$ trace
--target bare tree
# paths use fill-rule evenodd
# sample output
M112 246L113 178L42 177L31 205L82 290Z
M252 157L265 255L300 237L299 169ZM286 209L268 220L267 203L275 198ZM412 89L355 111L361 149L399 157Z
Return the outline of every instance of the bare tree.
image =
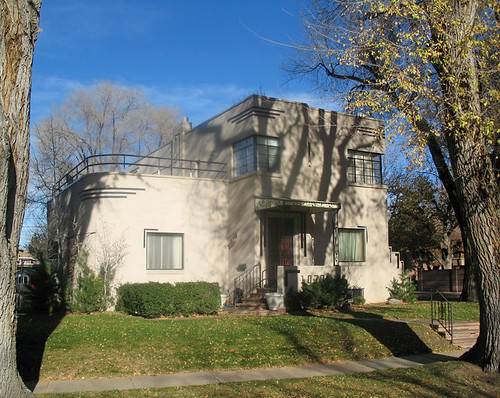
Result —
M152 106L139 89L121 86L105 82L101 82L87 89L79 89L71 93L60 105L54 106L51 112L35 124L32 163L32 192L39 193L33 196L34 201L45 202L52 197L54 185L72 168L89 156L105 154L127 154L146 155L169 142L180 125L180 113L174 108L163 106Z
M67 127L62 118L55 111L40 120L34 127L33 140L36 151L33 151L31 158L31 171L35 185L31 192L33 196L33 201L38 202L44 202L55 185L75 164L79 162L79 159L73 151L73 147L65 134ZM41 194L43 198L37 198Z
M16 344L15 289L16 255L23 220L28 180L29 156L29 126L31 77L33 57L36 38L39 31L39 16L41 0L0 0L0 7L0 219L0 339L1 343L0 358L0 395L6 397L20 397L33 395L24 385L17 370L16 361Z
M403 116L411 129L401 132L412 148L427 148L449 197L461 228L468 267L474 266L478 286L481 326L478 341L467 357L487 371L499 372L500 366L500 147L498 80L499 76L500 2L491 0L378 1L364 0L312 0L310 13L304 15L306 42L299 49L300 54L293 70L313 77L320 88L330 94L344 93L349 109L390 117Z
M128 247L124 236L123 235L116 239L112 235L112 228L103 222L100 229L96 236L94 251L94 261L96 264L97 272L103 285L103 291L106 308L107 309L113 306L116 287L115 275L118 269L122 266L126 256Z
M144 104L140 111L133 114L130 119L130 124L132 131L132 147L131 152L135 154L142 155L151 153L171 141L174 135L179 132L181 126L179 120L179 112L174 108L163 106L153 106L150 104Z

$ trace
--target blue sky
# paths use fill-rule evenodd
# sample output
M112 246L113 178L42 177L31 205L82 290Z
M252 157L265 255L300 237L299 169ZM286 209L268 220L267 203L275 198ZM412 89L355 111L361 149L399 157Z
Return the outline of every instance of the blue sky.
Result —
M126 86L141 87L155 104L175 106L196 125L255 92L271 96L307 102L314 106L315 95L308 86L297 81L287 83L290 77L281 69L287 57L293 55L292 49L270 43L261 37L284 43L291 43L300 39L302 29L299 18L303 0L192 0L186 1L154 0L45 0L42 5L40 26L43 30L36 44L33 72L32 103L32 123L49 112L52 103L59 103L72 89L89 86L98 81L106 80Z

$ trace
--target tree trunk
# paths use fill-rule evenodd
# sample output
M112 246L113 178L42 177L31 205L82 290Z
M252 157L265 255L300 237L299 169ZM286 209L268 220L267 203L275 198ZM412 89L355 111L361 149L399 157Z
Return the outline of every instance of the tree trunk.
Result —
M0 347L0 395L7 397L20 397L33 395L24 385L17 371L16 360L15 279L17 249L23 220L28 178L29 154L29 119L32 61L35 42L38 30L41 0L0 0L0 141Z
M461 296L461 301L478 302L478 289L476 281L476 263L464 230L465 220L464 211L461 203L458 197L456 182L450 172L449 167L437 138L433 134L429 134L430 128L422 118L415 125L420 131L427 132L427 144L440 179L444 186L456 216L461 232L464 249L465 263L465 267L464 284Z
M488 129L482 122L482 106L476 55L472 46L463 46L464 38L470 34L470 28L477 16L479 3L474 0L469 1L451 1L449 10L455 23L451 23L443 28L442 21L438 18L430 22L433 43L439 51L439 56L435 60L434 65L439 75L443 94L443 129L446 140L463 222L462 230L474 264L479 291L480 321L480 334L474 347L466 354L466 358L479 365L487 372L500 372L500 217L498 183L492 161L491 149L488 143Z
M470 138L452 136L454 150L450 152L454 158L455 171L457 176L467 176L467 178L459 178L457 184L465 216L464 232L467 236L467 241L470 246L472 258L476 265L476 276L479 288L480 322L480 334L475 346L463 357L481 366L486 372L500 372L500 366L500 220L498 208L498 197L495 186L487 183L488 175L494 179L491 175L492 168L486 164L488 160L474 149Z
M462 233L462 239L464 248L465 264L465 272L464 276L462 292L460 298L461 301L472 302L479 302L478 293L478 288L476 279L476 275L477 267L474 262L475 260L469 244L467 243L467 239L465 233Z

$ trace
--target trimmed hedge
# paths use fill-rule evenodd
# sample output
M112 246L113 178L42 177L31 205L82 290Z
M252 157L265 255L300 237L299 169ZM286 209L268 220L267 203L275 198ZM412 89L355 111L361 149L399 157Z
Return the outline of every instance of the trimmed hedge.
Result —
M136 315L148 318L155 318L163 316L189 316L195 314L212 314L217 312L220 308L220 289L218 283L196 282L178 283L174 285L167 283L148 282L150 283L145 283L123 284L118 290L118 299L116 309L132 315Z

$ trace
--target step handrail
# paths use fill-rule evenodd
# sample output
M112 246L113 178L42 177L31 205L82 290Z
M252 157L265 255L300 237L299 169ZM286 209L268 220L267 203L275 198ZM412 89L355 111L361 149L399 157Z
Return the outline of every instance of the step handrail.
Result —
M445 331L450 335L452 345L454 342L453 317L453 303L446 299L442 293L437 290L434 291L431 291L431 324L433 327L436 325L435 321L442 326Z
M233 282L233 290L228 295L227 302L229 306L236 306L236 304L241 303L243 298L247 297L251 294L258 291L259 288L270 288L277 289L277 280L273 286L268 285L269 278L268 277L268 272L273 272L277 273L278 264L274 264L263 270L262 269L261 263L257 263L252 267L236 277Z
M228 298L227 302L234 306L241 301L242 298L250 294L254 290L259 287L262 282L261 277L261 263L257 263L249 269L244 272L236 277L233 282L233 290L228 294Z

